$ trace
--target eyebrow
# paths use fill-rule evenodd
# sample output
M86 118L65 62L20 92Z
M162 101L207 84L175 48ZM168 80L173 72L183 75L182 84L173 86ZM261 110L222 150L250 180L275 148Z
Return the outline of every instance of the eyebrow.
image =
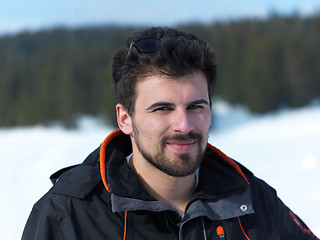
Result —
M145 109L145 110L149 111L159 107L171 107L175 105L175 104L168 102L155 102L157 103L153 103L152 105ZM200 100L196 100L188 103L187 105L189 106L193 105L202 104L209 105L209 102L203 99L198 99Z
M193 101L187 104L190 106L191 105L202 104L209 105L209 102L208 101L203 99L198 99L200 100Z

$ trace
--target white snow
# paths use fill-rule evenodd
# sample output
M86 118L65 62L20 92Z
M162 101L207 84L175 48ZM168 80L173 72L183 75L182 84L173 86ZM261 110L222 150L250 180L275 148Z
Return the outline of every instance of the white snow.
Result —
M300 216L316 235L320 236L320 223L319 219L320 209L320 104L316 104L295 110L287 109L275 113L263 115L253 115L243 107L230 107L227 103L218 102L214 108L214 127L210 135L209 142L244 165L276 189L281 199L296 213ZM86 117L79 120L79 127L75 130L67 130L60 126L45 127L41 126L7 128L0 128L1 179L0 186L1 195L0 202L0 239L11 240L20 239L26 221L33 205L51 186L49 176L54 172L64 167L82 162L87 155L96 148L113 129L102 125L99 121L93 118Z

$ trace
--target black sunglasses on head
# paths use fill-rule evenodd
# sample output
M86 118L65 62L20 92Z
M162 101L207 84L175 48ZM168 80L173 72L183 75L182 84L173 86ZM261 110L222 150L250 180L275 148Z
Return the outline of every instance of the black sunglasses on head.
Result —
M150 38L143 38L145 39L135 40L137 41L132 41L130 45L129 50L130 52L131 47L134 46L141 52L144 53L150 53L155 52L159 50L160 42L161 44L162 39ZM191 39L185 38L187 41L194 42L198 44L199 44L199 40L197 39Z

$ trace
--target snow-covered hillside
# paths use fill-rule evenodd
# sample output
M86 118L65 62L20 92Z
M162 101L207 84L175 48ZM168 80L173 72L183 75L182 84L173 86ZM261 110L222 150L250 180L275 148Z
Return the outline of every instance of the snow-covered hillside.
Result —
M320 236L320 222L318 216L320 212L320 108L319 104L296 110L284 110L277 113L258 116L252 115L243 108L232 108L224 103L218 103L215 107L214 127L208 141L230 156L243 164L258 176L277 189L279 195L286 204L306 222L316 235ZM79 163L93 150L94 150L113 129L104 126L92 118L84 118L80 121L78 130L66 130L59 126L48 127L38 126L23 128L0 129L1 178L0 187L1 194L0 205L2 217L0 219L0 239L13 240L20 239L23 228L33 204L52 186L49 179L50 174L63 167Z

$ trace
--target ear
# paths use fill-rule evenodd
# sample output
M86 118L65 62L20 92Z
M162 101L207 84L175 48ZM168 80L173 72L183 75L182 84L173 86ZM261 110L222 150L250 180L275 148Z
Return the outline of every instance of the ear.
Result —
M117 122L119 127L122 132L128 135L131 135L132 131L132 121L131 117L128 113L127 109L121 104L117 104L116 106L117 118Z

